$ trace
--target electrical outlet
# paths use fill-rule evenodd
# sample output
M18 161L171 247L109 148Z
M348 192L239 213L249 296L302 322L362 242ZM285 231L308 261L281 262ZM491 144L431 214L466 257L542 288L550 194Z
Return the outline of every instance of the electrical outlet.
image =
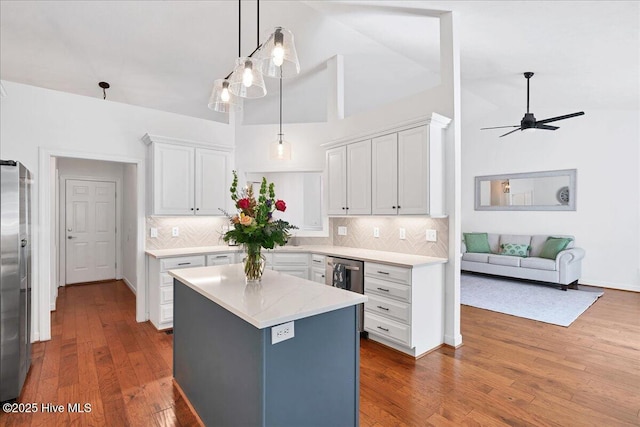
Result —
M399 231L399 238L402 240L406 239L406 232L405 228L400 228Z
M346 236L347 234L347 227L343 226L339 226L338 229L338 235L341 236Z
M150 228L150 237L153 238L157 238L158 236L158 229L154 227Z
M272 345L294 337L294 321L286 323L272 327Z
M380 234L379 227L374 227L373 230L373 237L375 238L379 238L380 236Z
M432 229L428 229L430 230L426 230L426 240L430 242L436 242L437 240L437 231Z
M179 235L179 228L177 227L173 227L172 230L172 237L178 237Z

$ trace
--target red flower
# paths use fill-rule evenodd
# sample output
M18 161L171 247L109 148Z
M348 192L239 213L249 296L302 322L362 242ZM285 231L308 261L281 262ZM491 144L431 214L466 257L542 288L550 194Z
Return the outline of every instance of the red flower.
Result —
M244 210L248 209L250 205L250 202L248 198L241 198L243 199L239 199L236 204L237 208Z
M284 212L286 209L286 203L282 200L278 200L275 202L275 206L277 210Z

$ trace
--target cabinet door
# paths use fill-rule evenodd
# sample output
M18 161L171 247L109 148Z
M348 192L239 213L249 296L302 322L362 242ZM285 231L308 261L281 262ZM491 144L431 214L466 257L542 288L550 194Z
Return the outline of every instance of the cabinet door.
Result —
M346 214L346 201L347 203L346 192L347 179L346 170L346 147L338 147L333 149L327 150L326 156L327 182L327 213L330 215L342 215Z
M154 184L153 213L160 215L188 215L194 213L194 148L180 145L161 144L156 143L153 149L153 180Z
M325 277L325 269L312 268L311 272L311 276L310 280L311 280L318 283L325 284L326 284Z
M352 215L367 215L371 214L371 140L347 145L346 149L347 159L347 214Z
M223 215L220 209L228 210L228 201L230 198L228 191L231 173L230 166L230 158L229 153L207 149L195 148L195 211L196 215Z
M429 178L429 149L427 129L425 125L417 128L407 130L398 133L398 214L428 214L429 208L428 198Z
M383 136L372 139L372 214L388 215L397 214L398 196L398 158L397 133Z

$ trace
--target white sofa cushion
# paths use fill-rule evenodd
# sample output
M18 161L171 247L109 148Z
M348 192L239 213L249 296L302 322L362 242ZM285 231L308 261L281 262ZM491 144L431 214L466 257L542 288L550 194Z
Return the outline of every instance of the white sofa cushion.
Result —
M488 259L489 264L501 265L517 267L521 266L520 262L522 258L514 256L498 255L489 255L489 261Z
M556 270L556 261L548 259L535 257L531 257L527 258L522 258L520 265L523 268L528 268L542 270L548 270L552 271Z
M490 254L486 253L472 253L466 252L465 254L464 252L462 259L466 261L478 262L487 263L489 258Z

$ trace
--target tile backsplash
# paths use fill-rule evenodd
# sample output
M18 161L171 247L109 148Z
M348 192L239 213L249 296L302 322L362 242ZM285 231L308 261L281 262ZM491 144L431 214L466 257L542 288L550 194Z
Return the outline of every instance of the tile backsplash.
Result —
M439 257L448 257L448 218L406 217L393 217L371 216L372 217L331 218L329 222L330 232L329 237L294 237L290 243L300 245L335 245ZM188 247L224 245L222 238L222 227L228 224L227 217L146 217L146 249L170 249ZM426 242L425 231L429 229L437 230L437 242ZM347 236L338 236L338 227L347 227ZM158 238L150 238L150 228L158 228ZM405 228L405 239L399 239L399 228ZM171 230L178 226L179 236L173 238ZM374 227L379 228L379 238L373 236Z

